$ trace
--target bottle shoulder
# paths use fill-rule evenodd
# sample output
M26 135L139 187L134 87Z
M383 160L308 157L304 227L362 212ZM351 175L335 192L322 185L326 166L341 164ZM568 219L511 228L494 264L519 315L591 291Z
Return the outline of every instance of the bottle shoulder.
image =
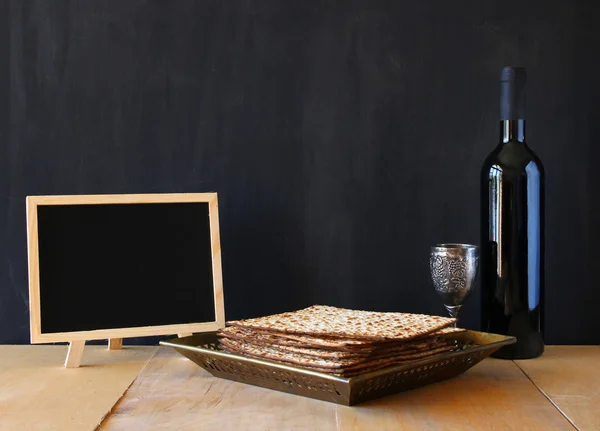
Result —
M537 173L543 175L544 170L542 162L535 152L534 152L525 142L514 142L500 143L486 158L483 165L483 173L485 174L491 170L499 170L508 172L512 171L517 172Z

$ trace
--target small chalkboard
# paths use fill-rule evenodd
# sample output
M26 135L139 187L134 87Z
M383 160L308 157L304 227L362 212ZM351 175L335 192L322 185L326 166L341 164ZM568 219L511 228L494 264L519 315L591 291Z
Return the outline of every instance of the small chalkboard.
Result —
M77 366L86 340L110 339L112 348L119 348L122 338L212 331L224 326L224 319L217 193L201 193L197 194L169 194L34 196L27 197L30 313L32 343L71 342L66 366Z

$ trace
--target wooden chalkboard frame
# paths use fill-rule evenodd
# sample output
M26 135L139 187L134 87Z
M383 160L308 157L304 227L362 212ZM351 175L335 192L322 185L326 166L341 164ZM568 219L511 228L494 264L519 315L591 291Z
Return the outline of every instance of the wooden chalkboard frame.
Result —
M112 348L119 348L123 337L140 337L213 331L225 326L219 221L217 193L174 193L166 194L64 195L26 196L28 257L30 312L30 333L31 343L71 342L69 352L79 357L86 340L110 339ZM42 333L41 326L40 278L38 236L38 207L44 205L88 205L143 204L148 203L208 203L212 261L215 321L157 326L148 326L128 328L102 329L85 331ZM70 366L78 366L77 362Z

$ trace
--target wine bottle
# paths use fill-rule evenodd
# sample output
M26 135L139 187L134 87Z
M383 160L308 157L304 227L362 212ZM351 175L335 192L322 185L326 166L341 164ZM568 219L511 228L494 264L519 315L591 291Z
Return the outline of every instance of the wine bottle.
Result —
M491 356L509 359L526 359L538 357L544 353L543 325L544 289L544 171L541 161L528 145L525 138L525 95L526 73L523 67L504 67L500 73L500 142L484 161L481 174L481 306L482 331L517 337L516 343L499 349Z

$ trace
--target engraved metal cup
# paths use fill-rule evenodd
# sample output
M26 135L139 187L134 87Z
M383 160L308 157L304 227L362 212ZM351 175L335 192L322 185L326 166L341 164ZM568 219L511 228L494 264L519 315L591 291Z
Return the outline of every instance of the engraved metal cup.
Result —
M445 307L451 317L457 318L461 308L472 290L477 273L479 257L479 249L476 245L447 243L448 244L439 244L431 247L430 254L430 268L431 278L437 294L441 296Z

